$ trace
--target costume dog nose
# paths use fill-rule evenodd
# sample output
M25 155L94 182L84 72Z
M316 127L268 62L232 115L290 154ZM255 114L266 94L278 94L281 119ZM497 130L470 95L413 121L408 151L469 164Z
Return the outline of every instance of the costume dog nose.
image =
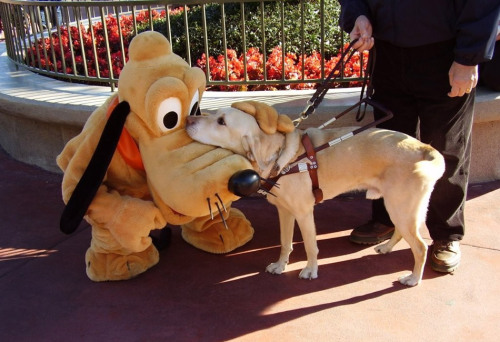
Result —
M232 175L228 182L228 187L229 191L236 195L240 197L250 196L258 191L260 187L260 176L254 170L250 169L246 169L237 172Z

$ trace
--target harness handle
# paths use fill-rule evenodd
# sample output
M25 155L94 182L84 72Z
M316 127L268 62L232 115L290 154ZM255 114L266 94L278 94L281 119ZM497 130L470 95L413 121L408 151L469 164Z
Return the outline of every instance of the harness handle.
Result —
M366 97L371 99L373 92L373 71L375 63L376 55L376 47L374 46L369 53L368 60L363 83L361 89L359 102L363 101L365 90L366 87ZM367 106L366 102L362 112L361 109L361 104L360 102L356 116L356 121L361 122L364 118L366 114Z
M331 71L323 83L319 85L316 91L313 95L310 100L307 101L306 106L297 119L293 120L295 127L297 127L303 120L307 119L310 114L312 114L322 101L324 97L330 88L334 81L340 74L340 70L341 66L348 62L352 57L356 51L352 49L353 45L359 40L357 38L350 42L348 46L343 52L339 61ZM347 59L344 58L348 55ZM336 72L338 75L336 76Z

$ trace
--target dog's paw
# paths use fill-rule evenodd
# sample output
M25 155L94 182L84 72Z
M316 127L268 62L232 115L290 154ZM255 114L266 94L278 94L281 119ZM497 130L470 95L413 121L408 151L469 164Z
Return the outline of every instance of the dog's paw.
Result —
M411 287L418 285L420 283L420 279L412 274L410 274L406 276L403 276L398 279L401 284Z
M389 248L388 243L384 243L386 244L379 245L374 248L377 253L382 254L387 254L391 252L392 251L392 247L390 247Z
M272 169L268 177L269 178L273 178L278 176L279 172L281 169L281 167L277 164L275 164Z
M273 274L280 274L285 270L286 264L287 263L277 262L269 264L266 268L266 272Z
M299 277L301 279L306 279L310 280L318 278L318 271L317 267L306 267L300 272Z

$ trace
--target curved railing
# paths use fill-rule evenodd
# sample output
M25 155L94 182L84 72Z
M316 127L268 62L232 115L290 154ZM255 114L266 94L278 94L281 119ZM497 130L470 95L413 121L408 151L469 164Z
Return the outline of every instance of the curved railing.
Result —
M94 1L36 1L0 0L0 13L3 23L8 55L13 62L39 74L66 80L116 86L121 69L126 62L128 45L133 36L144 30L161 31L172 43L174 52L182 56L192 65L197 65L205 70L208 86L225 90L288 88L299 89L310 88L325 78L338 60L339 47L343 47L345 36L338 27L338 4L336 0L281 0L277 1L261 0L218 0L214 1L196 0ZM346 83L358 81L362 76L364 58L359 58L344 67L338 81Z

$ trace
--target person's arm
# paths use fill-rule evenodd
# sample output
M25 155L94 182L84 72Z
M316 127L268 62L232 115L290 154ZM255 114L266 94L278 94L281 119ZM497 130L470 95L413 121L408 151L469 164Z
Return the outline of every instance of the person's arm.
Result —
M360 51L368 50L372 48L374 44L374 40L372 36L372 25L369 18L369 8L363 0L340 0L341 8L340 21L340 25L342 29L350 34L350 40L359 39L357 43L352 46L357 50Z
M449 78L451 89L447 96L451 97L462 96L466 93L470 93L473 88L476 87L478 80L478 64L492 58L497 33L497 29L500 12L500 6L497 0L468 0L464 5L460 13L457 24L457 34L455 52L455 61L453 62L449 71Z
M455 61L463 65L473 66L492 58L497 32L498 23L500 19L500 5L498 0L468 0L465 3L458 16L455 55Z
M356 19L355 24L353 29L350 33L350 40L359 39L353 46L353 48L361 52L365 50L368 50L372 48L374 44L374 39L372 36L372 27L371 23L367 17L362 15Z
M341 10L339 23L341 28L346 32L351 32L354 28L356 19L360 16L363 15L369 18L369 9L367 5L364 0L339 0L341 6Z

